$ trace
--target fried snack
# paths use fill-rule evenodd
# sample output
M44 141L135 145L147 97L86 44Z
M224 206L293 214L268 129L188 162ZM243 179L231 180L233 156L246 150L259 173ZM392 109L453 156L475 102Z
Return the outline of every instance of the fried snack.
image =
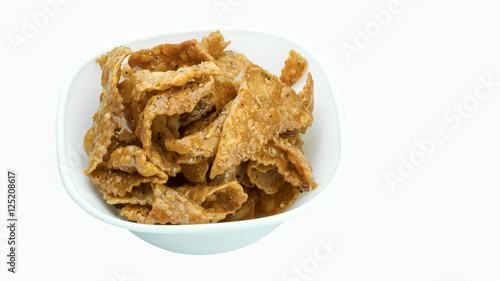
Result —
M219 143L218 150L210 174L210 179L221 174L230 167L247 160L273 137L283 132L301 128L306 128L310 126L313 118L311 112L303 105L294 91L281 82L277 78L258 66L249 64L246 67L242 76L242 83L237 96L233 101L227 117L223 126L222 137Z
M214 223L225 218L228 213L235 212L242 204L233 206L233 210L227 211L223 209L224 205L218 204L208 209L202 207L199 203L192 199L191 199L181 192L160 184L154 184L154 192L155 198L152 207L145 222L147 224L164 224L168 223L173 224L189 224ZM247 199L246 195L243 201Z
M103 88L98 109L93 118L93 148L89 155L89 159L86 170L84 170L85 174L89 175L103 160L104 155L106 155L108 146L111 144L111 140L116 130L121 128L122 121L121 120L124 107L122 103L122 98L119 93L118 84L120 78L121 66L123 61L131 52L130 48L121 46L114 49L96 60L100 65L102 71L101 84Z
M175 44L164 44L134 52L126 47L116 48L97 59L102 71L101 83L103 88L98 109L93 116L93 125L84 136L83 147L89 158L85 173L102 194L105 201L121 210L120 215L133 222L145 224L192 224L226 222L251 219L278 214L289 208L300 194L316 187L311 167L301 149L303 143L301 137L312 124L314 104L314 81L309 72L303 90L297 93L291 88L307 70L307 60L292 49L279 78L253 63L243 54L225 49L229 44L217 30L199 41L194 39Z
M141 116L141 120L136 129L136 135L138 135L143 145L143 149L147 152L151 149L151 135L152 133L150 129L153 119L158 115L166 115L171 116L175 114L180 114L192 111L201 98L208 94L214 83L214 80L211 76L198 84L188 84L181 87L172 88L155 96L151 97Z
M250 182L258 188L262 190L267 194L273 194L277 192L280 186L284 185L284 180L282 175L278 171L277 167L272 165L266 166L254 161L250 161L248 165L247 172Z
M219 115L214 121L200 131L187 136L181 139L165 139L165 146L168 150L176 152L180 154L189 154L193 156L200 156L207 157L214 156L216 153L222 130L222 126L227 116L228 111L226 110Z
M125 196L126 193L131 192L133 188L142 184L143 183L166 183L167 179L163 178L159 178L154 176L150 177L145 177L137 173L130 173L117 170L107 170L102 166L98 166L89 176L90 180L103 192L114 195L119 196Z
M189 81L207 75L220 75L221 73L219 67L212 62L203 62L197 65L182 67L175 71L157 72L151 72L147 70L140 70L135 73L136 77L135 77L137 85L136 87L138 92L155 91L153 90L163 91L175 86L183 86Z
M289 143L286 139L282 138L273 138L273 141L276 146L277 147L286 152L287 156L289 162L294 166L301 176L303 180L303 184L300 186L295 185L301 192L305 191L309 191L311 189L315 189L317 186L313 178L312 172L312 168L307 160L307 159L300 149Z
M263 190L259 190L259 199L257 204L255 208L255 217L257 218L269 216L281 213L288 208L294 203L298 196L301 192L290 184L286 182L281 186L280 186L277 192L273 194L266 194Z
M224 39L218 30L217 32L212 32L208 37L204 37L201 43L194 39L183 42L179 44L165 44L159 45L151 49L145 49L132 53L128 62L131 68L135 71L143 69L151 71L161 71L176 70L180 67L194 65L198 64L204 61L213 61L219 56L221 51L230 43L228 42L224 42Z
M121 216L127 217L129 220L144 224L146 223L146 219L148 215L151 210L151 206L147 205L139 205L127 204L126 206L122 208L121 212Z
M125 172L132 173L137 172L145 177L155 176L159 178L163 178L168 179L168 175L161 170L156 166L147 160L145 152L142 148L133 145L129 145L129 146L117 148L111 155L109 160L105 163L105 168L109 169L120 170Z
M302 76L304 74L307 67L307 61L300 54L293 50L290 50L288 59L285 61L285 65L281 71L281 76L278 78L289 87L293 86Z
M310 73L308 73L306 83L302 90L298 93L298 96L302 103L306 106L308 110L312 113L314 109L314 97L313 93L314 91L314 84L312 76Z
M150 184L143 184L134 188L123 196L117 196L111 193L106 193L101 190L103 193L103 197L105 201L109 204L113 205L120 204L147 205L152 205L154 198L153 193Z
M232 80L240 74L243 70L246 64L249 63L248 59L242 54L232 51L226 51L221 54L221 56L217 58L216 63L222 71L223 75Z
M205 184L207 180L207 176L206 176L209 169L209 165L207 160L205 160L197 163L191 164L180 164L181 169L180 172L189 182L196 184Z

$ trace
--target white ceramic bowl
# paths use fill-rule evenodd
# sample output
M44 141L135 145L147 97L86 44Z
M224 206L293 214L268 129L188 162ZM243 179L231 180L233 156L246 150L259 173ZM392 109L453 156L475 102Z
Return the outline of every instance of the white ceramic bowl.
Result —
M312 73L315 85L315 104L313 125L304 137L304 152L312 165L314 177L319 186L314 191L304 194L284 213L268 217L246 221L197 225L146 225L130 222L120 216L115 208L109 205L102 199L102 195L82 172L88 159L83 149L83 138L87 129L91 127L92 117L97 108L101 89L100 80L101 72L95 59L115 46L122 45L131 47L133 51L152 47L162 43L175 43L194 38L199 40L213 30L190 30L137 38L108 47L92 55L71 73L60 94L57 119L57 148L60 177L70 197L87 212L98 219L130 231L140 238L156 246L170 251L189 254L211 254L224 252L240 248L256 241L267 235L284 221L304 212L316 204L328 194L337 178L343 162L345 148L342 115L335 94L335 88L331 75L320 59L302 44L278 34L253 30L227 29L221 31L225 38L232 41L227 49L243 53L253 62L278 76L290 49L294 49L305 57L309 64L307 71ZM296 85L299 90L304 83L304 76Z

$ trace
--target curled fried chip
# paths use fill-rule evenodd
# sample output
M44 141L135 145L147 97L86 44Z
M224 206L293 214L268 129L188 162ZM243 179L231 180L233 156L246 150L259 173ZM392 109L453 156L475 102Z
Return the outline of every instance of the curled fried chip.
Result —
M144 111L141 116L141 120L136 129L136 133L141 139L143 146L143 148L147 153L151 147L151 136L152 132L150 128L153 120L158 115L166 115L171 116L175 114L179 114L192 111L201 98L208 94L214 83L214 79L210 76L210 78L205 79L202 83L194 85L186 85L180 88L173 88L154 96L149 101L149 105L145 107Z
M243 160L247 160L252 154L260 150L262 146L266 144L270 138L283 132L301 128L306 128L310 126L312 121L312 115L299 100L297 94L291 89L278 80L278 78L259 67L254 65L247 65L242 77L242 83L237 96L233 101L223 127L222 135L211 171L210 179L221 174L230 167L238 164Z
M222 130L222 126L227 116L227 110L219 115L214 121L200 131L184 137L180 139L165 139L165 147L169 150L174 151L180 154L189 154L193 156L202 156L207 158L216 154Z
M279 78L249 61L245 55L225 49L229 44L218 30L199 40L188 40L178 44L164 44L134 52L126 47L116 48L97 59L102 71L101 82L103 88L98 109L93 116L93 125L84 136L83 147L89 158L85 173L102 194L105 201L121 210L121 215L131 221L146 224L193 224L252 219L280 213L290 207L300 193L314 189L317 185L314 181L311 167L301 150L303 142L301 136L313 122L314 96L314 83L310 72L302 90L297 93L291 88L306 71L307 61L292 49Z
M154 197L151 186L148 184L144 184L134 188L123 196L117 196L111 193L105 193L104 191L103 197L105 201L109 204L113 205L120 204L147 205L151 205L153 203Z
M277 192L280 186L284 185L284 180L282 176L278 171L277 167L273 166L266 166L256 162L252 161L248 164L247 172L250 182L254 184L258 188L262 190L267 194L273 194Z
M223 219L224 222L237 221L252 219L255 217L255 206L259 199L258 196L258 191L254 189L251 189L246 191L248 198L235 213L231 214L228 214L224 220Z
M298 186L301 191L308 191L311 189L315 189L317 186L313 178L312 172L312 168L306 158L302 151L293 145L283 138L273 138L273 141L276 146L277 147L286 152L288 160L297 170L300 174L302 176L303 182L302 186Z
M162 71L175 70L180 67L198 64L204 61L214 61L220 53L230 42L224 42L224 39L219 32L213 32L207 37L203 38L201 43L196 40L191 40L185 41L179 44L165 44L159 45L151 49L145 49L132 53L128 62L133 70L137 70L144 69L152 71Z
M306 83L303 88L298 94L298 96L302 103L306 106L308 110L312 113L314 109L314 94L313 96L314 88L314 84L312 76L310 73L308 73Z
M146 219L148 215L151 210L151 206L145 205L139 205L127 204L126 206L122 208L120 215L126 217L131 221L133 221L144 224L146 223Z
M230 43L230 41L226 42L220 31L216 30L218 31L212 32L207 36L203 37L201 42L200 43L201 47L209 53L212 57L217 58L220 56L220 55L224 50Z
M305 58L304 58L298 53L292 49L289 52L289 58L285 61L285 65L281 71L281 75L279 79L289 87L295 84L302 76L304 74L307 67L307 62Z
M196 202L180 192L161 184L154 184L154 192L155 198L152 207L145 222L147 224L164 224L168 223L175 224L189 224L214 223L224 218L227 214L227 212L217 212L206 209Z
M265 193L263 190L259 190L259 200L256 206L255 211L255 216L256 218L269 216L278 214L283 212L293 204L300 193L298 189L287 182L285 182L278 190L276 193L270 194Z
M248 196L244 191L242 186L235 181L216 186L201 185L197 186L185 186L176 188L176 190L184 194L189 198L193 200L208 210L216 212L233 213L247 200Z
M133 145L128 146L119 148L114 150L105 166L108 169L112 169L119 170L130 173L138 172L142 175L146 177L150 177L155 176L159 178L163 178L168 179L168 175L157 167L152 163L148 161L146 155L145 151L141 148Z
M199 184L206 183L207 179L207 178L206 174L209 169L209 165L207 161L208 160L204 160L194 164L180 164L181 169L180 172L188 181L192 183Z
M245 66L249 61L244 55L233 51L224 51L221 56L217 58L216 63L220 68L223 75L231 79L231 80L238 76L243 70Z
M86 171L85 172L88 176L103 160L104 155L106 155L108 146L111 144L111 140L116 130L121 128L122 123L121 118L124 107L122 101L118 88L118 84L120 77L121 65L123 61L131 52L130 48L126 47L117 47L111 51L96 60L100 65L102 70L101 84L103 88L98 109L93 119L93 129L94 135L93 148L90 152Z
M90 180L102 191L106 193L111 194L118 196L125 196L126 193L131 192L134 187L139 185L143 183L166 183L167 179L163 178L159 178L155 176L151 177L145 177L137 173L130 173L117 170L107 170L102 166L98 166L89 176Z
M196 65L182 67L175 71L157 72L151 72L147 70L142 70L135 72L136 85L138 92L155 91L163 91L175 86L182 86L188 83L192 79L199 78L208 75L220 75L221 72L218 66L212 62L203 62Z

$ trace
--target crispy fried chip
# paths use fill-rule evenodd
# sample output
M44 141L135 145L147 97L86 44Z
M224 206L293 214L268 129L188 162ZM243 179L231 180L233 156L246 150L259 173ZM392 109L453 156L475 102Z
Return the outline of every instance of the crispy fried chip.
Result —
M93 119L94 144L92 150L89 154L89 160L85 172L88 176L103 160L104 155L106 155L108 146L111 144L111 140L116 130L121 128L121 118L124 107L122 103L122 98L117 87L120 77L121 65L123 61L131 52L130 48L121 46L114 49L96 60L100 64L102 71L101 84L103 88L98 109Z
M226 42L222 34L218 30L214 32L212 32L207 36L203 37L201 42L200 43L201 47L209 53L212 57L217 58L220 56L220 55L224 50L230 43L230 41Z
M249 189L251 190L246 191L248 198L235 213L231 214L228 214L224 220L223 221L225 222L236 221L252 219L255 217L255 208L256 204L258 201L258 191L254 189Z
M221 174L230 167L238 164L243 160L247 160L252 154L260 150L262 146L266 144L270 138L283 132L301 128L308 128L312 122L312 115L299 100L297 94L291 89L278 80L278 78L259 67L254 65L247 65L242 77L243 82L237 96L233 101L227 117L223 126L222 137L219 143L218 150L211 170L210 179Z
M269 216L281 213L288 208L293 204L300 193L298 189L287 182L286 182L281 186L280 186L277 192L273 194L266 194L264 190L259 190L259 200L256 206L255 211L255 216L256 218Z
M284 185L284 180L282 175L278 171L277 167L273 166L266 166L261 164L257 162L251 161L248 165L247 172L250 182L254 184L258 188L262 190L267 194L273 194L277 192L280 186Z
M151 210L151 206L137 205L127 204L126 206L122 208L121 212L121 216L127 217L130 221L133 221L144 224L146 223L146 219L148 215Z
M154 184L154 192L155 198L152 205L152 209L149 213L145 223L150 224L164 224L168 223L175 224L189 224L214 223L224 218L227 214L227 212L217 212L206 209L196 202L180 192L161 184Z
M176 190L184 194L189 198L201 205L208 210L216 212L233 213L247 200L248 196L244 191L242 186L235 181L232 181L221 185L215 186L200 185L198 186L185 186L176 188Z
M300 149L289 143L286 139L282 138L273 138L273 141L276 146L277 147L286 152L288 160L296 169L301 175L303 180L303 185L299 186L301 191L308 191L312 188L314 190L317 186L313 178L312 171L310 164L305 156Z
M142 70L135 72L136 85L138 92L155 91L163 91L175 86L182 86L188 83L192 79L199 78L208 75L220 75L221 72L218 66L212 62L203 62L197 65L182 67L175 71L157 72L151 72L147 70Z
M102 191L106 193L113 194L117 196L125 196L126 192L131 192L134 187L139 185L143 183L166 183L167 179L163 178L154 177L145 177L137 173L130 173L117 170L107 170L102 166L98 166L89 176L90 180Z
M180 122L180 126L184 127L192 123L201 119L205 116L215 108L215 112L221 112L229 102L235 98L237 94L236 86L233 81L225 77L220 76L215 78L214 88L204 97L200 101L193 110L192 112L182 115Z
M146 155L145 151L141 148L133 145L128 146L119 148L114 150L105 166L108 169L112 169L119 170L130 173L138 172L142 175L146 177L150 177L155 176L159 178L163 178L168 179L168 175L161 170L152 163L148 161Z
M180 154L189 154L193 156L203 156L207 158L216 154L222 130L222 126L227 116L228 111L226 110L221 113L214 121L200 131L184 137L180 139L165 139L165 147L169 150L174 151Z
M249 61L244 55L233 51L224 51L221 56L217 58L216 63L221 70L222 74L232 80L240 74L243 70L245 66Z
M123 196L117 196L111 193L107 193L103 192L103 197L106 202L113 205L120 204L148 205L150 205L153 203L154 197L152 189L150 184L144 184L133 188L132 191L127 193Z
M308 64L305 58L304 58L298 53L292 49L289 52L289 58L285 61L285 65L281 71L281 75L279 79L289 87L295 84L295 82L299 80L305 72Z
M141 116L141 120L136 129L136 133L141 139L143 146L143 148L147 153L151 147L151 136L152 132L150 128L153 120L158 115L166 115L171 116L175 114L179 114L192 111L201 98L208 94L214 83L214 80L211 76L205 79L202 83L194 85L189 84L179 88L173 88L154 96L149 101L149 105L145 107L144 111Z
M298 94L298 96L302 103L306 106L308 110L312 113L314 109L314 94L313 96L314 88L314 84L312 76L310 73L308 73L306 83L303 88Z
M129 59L129 64L133 70L137 70L144 69L152 71L162 71L175 70L180 67L198 64L204 61L214 61L220 53L230 42L224 42L224 39L219 32L213 32L207 37L203 38L201 43L196 40L191 40L185 41L179 44L165 44L159 45L151 49L145 49L132 53Z
M295 166L288 160L288 156L286 152L275 145L272 139L267 144L262 147L262 149L250 156L250 160L258 164L271 167L272 166L276 166L278 173L282 175L284 180L292 184L293 186L297 187L308 186L305 180Z
M207 179L206 175L209 169L209 165L207 161L207 160L192 164L180 164L181 170L180 172L189 182L197 184L201 184L206 183Z
M134 52L126 47L116 48L97 59L102 71L101 81L102 89L99 106L93 117L93 125L84 136L83 147L89 158L85 173L102 194L105 201L121 210L121 215L131 221L146 224L195 224L245 220L278 214L290 207L300 193L314 189L317 185L314 181L311 167L301 150L303 142L301 136L313 122L314 96L314 83L310 72L302 90L297 93L291 88L306 71L307 61L292 49L279 78L249 61L245 55L225 49L229 44L218 30L199 40L188 40L178 44L164 44Z

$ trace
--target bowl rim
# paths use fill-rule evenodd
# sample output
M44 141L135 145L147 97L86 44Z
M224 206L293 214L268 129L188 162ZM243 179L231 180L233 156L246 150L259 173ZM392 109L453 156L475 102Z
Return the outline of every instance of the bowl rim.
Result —
M56 147L59 175L66 192L81 208L94 217L109 224L135 232L156 233L191 233L212 232L263 227L275 224L279 225L286 220L304 213L326 198L339 178L344 166L346 149L345 132L343 112L338 95L338 91L330 71L314 52L305 45L280 33L260 29L240 28L204 28L177 29L173 31L154 33L131 37L112 46L103 48L96 52L92 53L84 59L70 72L61 89L57 108L56 129ZM298 46L317 62L326 79L331 91L330 95L336 107L339 131L339 160L337 169L327 183L321 193L306 202L301 206L276 215L261 218L242 221L207 224L181 225L149 225L126 221L106 214L100 211L81 196L74 185L70 172L63 172L63 165L59 165L64 162L66 155L66 143L64 134L64 115L70 89L75 79L87 64L97 57L118 45L128 45L143 41L169 36L186 35L194 33L203 33L208 34L215 30L220 30L223 35L225 32L252 33L274 37Z

